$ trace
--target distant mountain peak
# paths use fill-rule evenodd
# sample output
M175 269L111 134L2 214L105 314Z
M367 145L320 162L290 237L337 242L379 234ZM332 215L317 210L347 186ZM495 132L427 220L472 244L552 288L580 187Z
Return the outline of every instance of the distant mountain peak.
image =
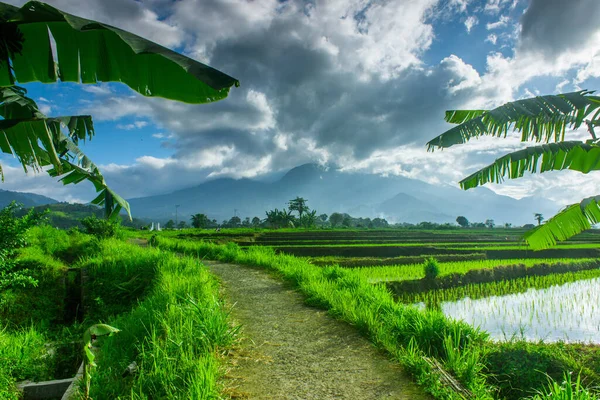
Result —
M281 182L285 182L293 184L297 184L310 183L310 181L321 178L323 173L327 172L327 167L314 163L307 163L293 168L286 173L280 180Z

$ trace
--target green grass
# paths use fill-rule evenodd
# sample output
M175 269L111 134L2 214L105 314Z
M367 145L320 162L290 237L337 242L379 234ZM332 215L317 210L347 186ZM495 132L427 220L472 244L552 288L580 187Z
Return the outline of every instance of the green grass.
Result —
M178 252L207 258L258 266L275 271L284 278L294 283L305 296L308 304L328 309L331 314L350 323L370 338L373 342L396 358L415 376L416 380L437 398L459 398L452 391L440 384L439 379L424 360L423 356L435 357L479 399L494 398L519 399L525 393L533 394L547 386L547 374L557 381L565 373L589 366L586 376L596 376L600 368L600 354L594 352L587 360L576 355L580 353L572 345L556 344L548 345L519 342L509 345L488 341L486 336L460 322L448 320L439 311L433 310L420 311L394 302L383 286L370 284L364 276L351 270L334 267L315 267L306 260L275 253L270 248L252 247L244 251L233 244L224 245L168 239L159 237L154 242L163 248ZM510 368L504 368L505 362L513 354L520 354ZM489 268L495 261L479 263L479 268ZM534 265L541 260L527 260L528 265ZM455 266L453 271L469 269ZM543 260L550 263L566 260ZM422 265L418 265L420 276L423 272ZM520 346L525 346L527 351L518 350ZM524 260L512 260L520 264Z
M440 276L444 276L457 273L463 274L471 270L495 268L501 266L521 264L530 267L540 264L547 264L551 265L561 263L565 264L587 262L593 261L596 259L579 259L557 258L555 259L521 259L487 260L464 261L452 262L439 262L440 272ZM400 281L420 279L424 278L423 263L415 264L392 266L360 267L352 268L351 273L359 275L370 282Z
M286 279L292 281L305 295L308 304L328 309L331 314L352 324L379 346L385 349L394 357L398 359L415 375L416 379L439 398L459 398L455 393L440 383L439 378L421 357L425 355L438 358L452 372L456 373L465 385L482 399L491 398L490 388L486 386L482 375L475 372L481 369L479 348L485 340L486 335L463 323L448 320L439 312L424 312L395 303L385 288L371 285L360 277L338 267L319 268L293 256L276 255L271 248L253 247L245 251L233 244L222 246L209 243L175 240L158 237L155 241L160 247L181 253L225 261L254 265L276 271ZM451 354L446 345L448 338L457 343Z
M20 398L19 392L17 391L16 382L26 379L37 380L50 379L52 370L50 363L46 362L48 355L48 349L45 345L48 339L43 333L31 327L29 328L16 330L11 332L4 328L0 331L0 400L16 400Z
M103 317L105 322L121 330L118 334L104 339L100 345L100 351L96 361L98 366L93 373L90 395L94 398L110 398L155 399L159 398L204 399L219 398L218 378L222 373L220 358L222 352L234 341L236 329L230 326L227 313L219 299L217 282L202 265L195 260L187 257L180 257L154 249L143 249L114 240L102 242L102 256L83 262L93 266L96 279L101 276L104 293L100 289L94 293L99 295L109 311L99 306L90 312L91 317ZM115 301L108 304L110 297L124 297L122 286L112 284L117 281L120 267L126 270L127 277L139 277L138 273L149 273L152 277L149 290L138 291L137 285L129 294L137 293L141 297L137 303L131 297L124 300L123 307ZM123 379L120 375L133 360L139 365L139 371L134 377ZM129 311L113 315L127 305Z

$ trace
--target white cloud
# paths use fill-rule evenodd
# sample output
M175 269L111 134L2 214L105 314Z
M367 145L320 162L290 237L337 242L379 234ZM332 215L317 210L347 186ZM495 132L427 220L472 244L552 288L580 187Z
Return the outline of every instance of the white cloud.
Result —
M509 23L510 19L508 16L501 16L499 20L496 22L492 23L488 23L486 24L486 28L487 30L491 30L498 29L504 27Z
M489 34L485 40L485 42L489 42L494 45L496 45L498 38L495 34Z
M472 16L467 17L464 23L465 26L468 33L470 33L473 27L477 25L478 23L478 19L477 17L472 15Z
M128 124L118 124L115 126L119 129L126 130L140 129L147 126L149 122L145 121L135 121L135 122Z

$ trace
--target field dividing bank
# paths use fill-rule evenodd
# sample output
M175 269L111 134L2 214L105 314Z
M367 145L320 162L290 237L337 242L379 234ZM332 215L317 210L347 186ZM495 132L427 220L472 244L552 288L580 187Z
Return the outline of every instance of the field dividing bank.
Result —
M474 253L484 253L488 259L563 258L600 258L600 248L563 248L559 247L545 250L535 251L524 248L505 249L480 247L476 248L456 248L421 246L388 246L374 245L372 246L330 246L284 247L275 247L276 251L300 257L343 257L347 258L364 257L390 258L395 257L418 256L455 255L466 255Z
M439 278L455 274L464 275L471 271L495 269L499 267L518 266L522 266L525 271L530 268L543 265L552 266L560 265L563 271L576 271L582 269L600 268L600 260L593 258L571 259L560 259L549 258L545 259L524 259L485 260L465 261L439 262ZM368 281L374 283L379 282L417 280L425 278L423 263L413 263L415 264L384 266L356 267L351 269L351 272L359 275ZM507 279L509 274L498 275L498 279Z
M307 260L284 254L276 254L271 248L256 246L243 249L233 243L219 245L198 241L175 240L157 236L151 241L160 248L204 258L257 266L278 272L283 278L293 283L304 295L308 304L327 309L333 315L352 324L378 346L386 350L411 372L419 383L438 398L461 398L440 375L436 362L473 395L467 397L481 399L520 399L533 395L547 386L549 375L560 386L565 373L581 371L587 385L598 385L600 381L597 371L592 367L600 365L600 353L592 351L581 354L573 350L573 346L561 343L562 349L555 346L550 350L547 344L522 342L500 343L489 340L488 335L465 323L447 318L439 310L433 309L422 310L396 302L382 284L373 285L352 270L335 267L316 267Z

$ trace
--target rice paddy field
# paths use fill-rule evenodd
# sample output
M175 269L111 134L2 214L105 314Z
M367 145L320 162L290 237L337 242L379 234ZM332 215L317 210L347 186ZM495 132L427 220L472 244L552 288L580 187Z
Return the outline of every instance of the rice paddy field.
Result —
M600 343L600 312L592 304L597 304L598 280L600 276L600 230L591 230L560 244L554 248L537 252L530 250L522 240L525 230L516 229L381 230L320 230L240 231L237 236L234 230L223 232L187 232L178 234L180 238L218 242L234 242L243 248L258 246L272 247L277 252L300 257L319 267L337 266L348 269L350 273L374 285L385 284L398 301L408 305L437 308L449 317L465 321L490 333L492 338L500 341L520 337L530 340ZM439 272L434 282L426 282L422 263L431 256L438 261Z
M433 231L396 229L392 230L241 231L227 230L220 232L191 230L164 234L171 239L181 239L166 245L183 252L200 247L224 244L237 245L242 253L255 254L241 257L246 260L259 257L263 248L275 258L293 256L309 275L321 269L324 279L351 280L384 291L400 306L430 315L443 314L447 320L467 325L486 335L488 345L480 345L483 353L475 355L483 362L479 373L490 375L486 379L500 388L491 398L508 399L526 398L538 390L549 375L558 380L561 373L583 374L586 384L600 388L600 249L600 230L590 230L550 249L536 252L528 249L521 239L525 231L520 229L454 229ZM426 277L424 263L433 258L437 268L434 276ZM447 336L462 343L460 328L455 335ZM449 343L445 343L442 352L450 357ZM303 283L300 271L293 277ZM431 348L423 352L436 354L437 350ZM520 384L518 376L526 377Z

